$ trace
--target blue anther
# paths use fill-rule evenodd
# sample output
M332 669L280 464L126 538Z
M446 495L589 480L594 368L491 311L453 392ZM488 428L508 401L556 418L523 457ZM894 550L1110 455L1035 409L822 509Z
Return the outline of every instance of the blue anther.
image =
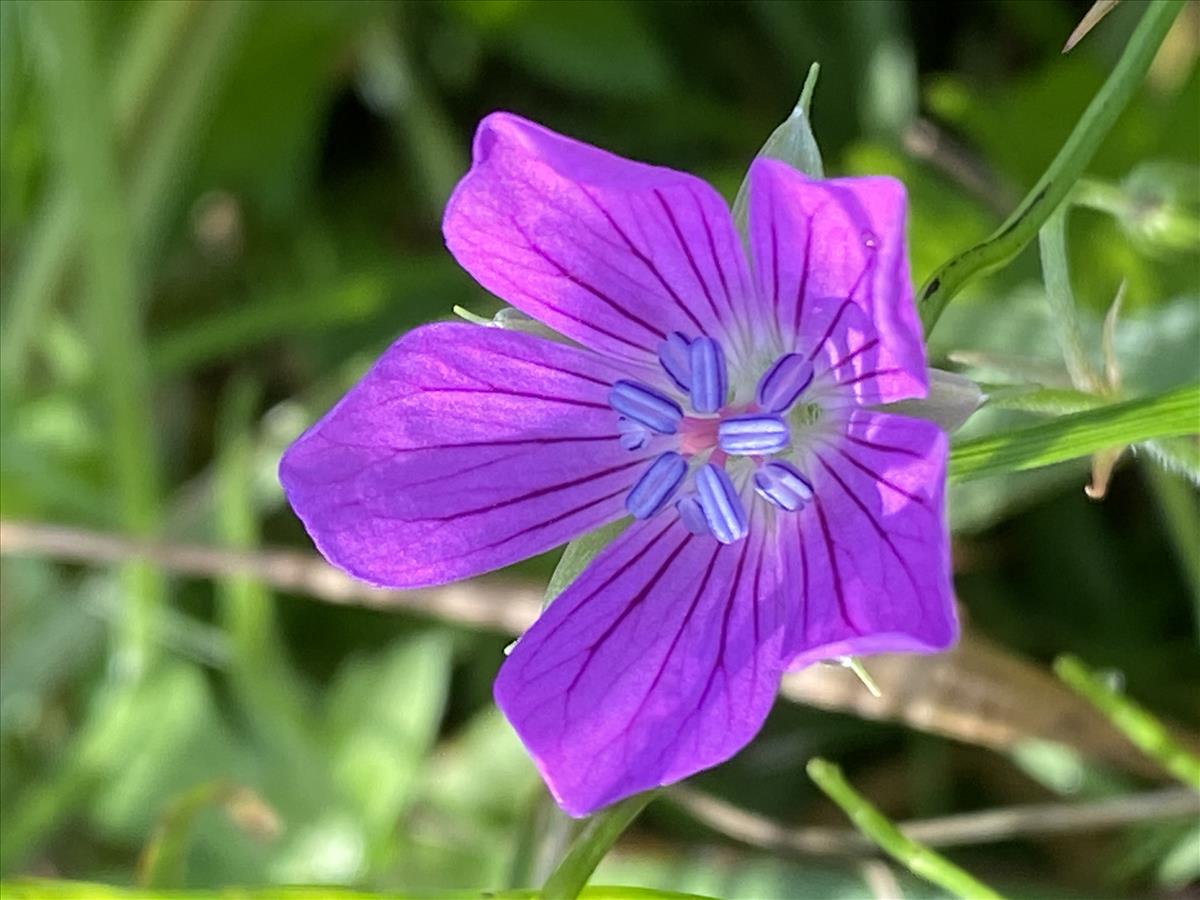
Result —
M727 390L727 377L725 359L720 346L713 338L702 336L692 342L690 352L690 365L691 373L690 396L692 408L699 413L716 413L724 403Z
M685 528L694 535L706 535L710 534L706 519L702 508L695 496L686 496L676 501L675 508Z
M658 358L663 369L675 384L683 391L688 391L691 383L691 369L690 354L691 342L682 332L674 331L667 335L667 339L658 346Z
M756 398L760 407L769 412L782 412L791 407L813 381L813 367L810 361L800 354L790 353L781 356L761 378L758 384Z
M749 414L723 419L718 426L718 446L727 453L734 455L764 455L778 452L788 445L790 438L788 425L777 415L759 414Z
M632 451L640 449L646 444L650 437L648 430L640 423L621 416L618 421L618 429L620 434L619 441L621 447L626 450Z
M779 508L789 512L798 510L813 498L813 486L801 473L788 463L776 460L761 467L754 475L754 484L757 493Z
M615 383L609 393L609 404L620 414L639 423L656 432L663 434L675 434L683 415L682 410L676 402L647 386L631 381L622 379Z
M687 463L680 454L672 451L664 453L657 457L643 473L627 496L625 505L629 513L640 519L647 519L661 510L679 487L687 473Z
M731 544L745 537L748 532L748 521L744 507L729 476L724 469L709 462L697 471L695 478L699 501L709 530L718 541L724 544Z

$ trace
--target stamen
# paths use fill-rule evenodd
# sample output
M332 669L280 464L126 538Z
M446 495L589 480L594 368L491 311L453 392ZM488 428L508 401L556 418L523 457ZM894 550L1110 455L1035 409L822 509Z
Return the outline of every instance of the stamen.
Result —
M776 460L761 467L754 475L754 483L756 492L770 502L781 509L791 512L798 510L813 498L813 486L804 476L788 463Z
M790 353L780 357L762 377L759 382L756 395L759 406L769 412L783 412L792 406L813 380L813 367L810 361L800 354Z
M704 512L698 500L693 496L687 496L676 501L675 507L685 528L694 535L706 535L710 534Z
M690 395L692 408L698 413L713 413L718 411L724 403L727 387L726 365L721 347L713 338L702 336L692 342L690 352L690 362L691 376Z
M789 444L790 436L787 424L777 415L751 414L722 419L718 427L718 446L727 453L734 455L761 455L773 453L783 449Z
M746 512L731 480L724 469L708 463L696 472L695 480L700 504L709 529L715 538L723 544L731 544L745 537L748 532L748 524Z
M609 394L609 403L619 413L661 434L675 434L683 415L682 410L679 405L669 398L646 386L632 381L622 379L615 383Z
M681 484L687 472L687 463L680 454L673 452L666 452L657 457L643 473L627 496L625 505L630 514L640 519L647 519L659 512Z
M632 451L640 449L649 441L649 431L640 423L621 416L618 421L618 427L620 434L619 442L621 447L626 450Z
M667 335L667 339L658 346L658 358L664 370L674 383L683 391L688 391L691 383L691 364L690 359L691 343L685 335L678 331L674 331Z

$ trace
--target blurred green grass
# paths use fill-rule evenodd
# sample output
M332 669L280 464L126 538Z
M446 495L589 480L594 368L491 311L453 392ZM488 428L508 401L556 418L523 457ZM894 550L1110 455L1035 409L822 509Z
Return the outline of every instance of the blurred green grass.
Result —
M71 4L2 0L0 25L0 516L236 547L309 546L273 480L277 455L400 332L462 306L486 314L497 307L442 250L438 219L481 114L506 107L623 154L701 173L732 198L751 155L791 107L811 60L823 64L812 116L830 174L888 172L910 188L914 279L988 232L1041 172L1111 65L1140 10L1128 0L1066 59L1057 52L1087 3L1013 0L948 7L920 2L790 3L478 2L414 3L194 0ZM156 824L196 788L220 780L249 789L195 809L185 885L320 883L404 890L495 887L536 881L568 826L549 810L532 767L489 700L507 636L412 616L321 605L238 575L211 584L128 563L123 572L6 555L0 577L0 859L3 872L131 883ZM958 486L954 495L959 595L971 628L1042 662L1065 650L1116 670L1152 709L1185 724L1200 724L1197 630L1195 491L1137 460L1120 471L1103 506L1084 500L1078 463ZM780 703L760 738L734 761L697 779L705 789L790 823L827 817L802 769L812 753L839 756L889 813L924 816L1043 798L1062 788L1045 756L1010 757L907 729ZM1122 280L1129 286L1118 351L1132 393L1158 392L1198 378L1200 255L1160 244L1142 220L1081 211L1071 216L1070 269L1086 333L1098 359L1100 318ZM868 888L857 862L788 860L734 845L667 805L653 808L601 869L602 880L740 897L862 896ZM1197 878L1179 822L957 851L956 860L1018 895L1139 895ZM1065 375L1033 252L973 288L946 313L930 348L935 362L972 350L976 375L1017 374L1055 387ZM1200 80L1193 6L1088 172L1116 186L1147 161L1200 167ZM1081 760L1075 795L1099 796L1144 784L1144 777ZM989 410L970 423L968 436L1037 420L1028 412ZM554 555L514 567L512 578L545 582ZM1200 205L1185 182L1171 202ZM931 890L902 878L905 897ZM970 715L991 716L986 696Z

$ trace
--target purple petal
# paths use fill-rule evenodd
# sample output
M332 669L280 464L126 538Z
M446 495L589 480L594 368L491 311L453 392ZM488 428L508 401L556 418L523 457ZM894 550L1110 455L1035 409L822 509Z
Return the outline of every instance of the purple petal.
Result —
M625 495L654 451L649 444L634 453L621 447L617 416L607 402L612 382L623 373L596 354L521 333L461 324L436 324L416 329L397 342L332 410L289 448L280 465L280 476L289 500L326 559L368 582L397 587L413 587L447 582L494 569L546 550L623 515Z
M813 483L814 498L799 514L779 516L779 551L788 562L790 583L799 585L803 599L788 640L787 655L793 668L833 657L884 652L935 652L947 648L957 637L944 502L947 439L931 422L860 410L850 414L847 435L835 443L817 444L800 465Z
M635 792L673 782L728 759L755 735L771 706L781 674L778 655L788 619L777 561L760 538L763 522L756 522L749 539L730 546L690 534L677 517L663 517L629 527L547 610L505 661L495 685L496 699L534 759L559 804L572 815L584 815Z
M473 167L456 188L442 224L448 247L460 262L484 287L558 331L594 349L628 359L653 360L671 331L723 338L739 301L751 291L746 263L725 201L708 185L695 177L664 168L633 162L563 136L509 113L495 113L482 120L475 138Z
M749 232L759 293L768 306L761 315L773 317L786 342L793 337L798 351L808 351L805 342L816 330L807 320L818 301L828 307L849 299L865 311L880 341L878 391L882 403L924 395L926 388L925 354L911 286L905 236L906 198L903 186L891 177L870 177L812 180L779 161L759 158L751 166Z

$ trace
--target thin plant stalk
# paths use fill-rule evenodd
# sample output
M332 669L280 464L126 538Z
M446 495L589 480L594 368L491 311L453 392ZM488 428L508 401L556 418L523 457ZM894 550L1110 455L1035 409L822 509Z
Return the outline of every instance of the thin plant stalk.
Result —
M1200 792L1200 759L1177 742L1159 720L1139 705L1107 685L1074 656L1064 655L1055 660L1054 670L1061 680L1096 707L1112 724L1146 755L1157 762L1163 769L1188 786Z
M840 807L863 834L914 874L935 884L958 897L974 900L999 900L1000 895L951 862L927 847L907 837L887 818L850 786L837 766L823 759L811 759L806 768L808 774L821 790Z
M1136 93L1150 66L1159 47L1184 4L1183 0L1151 0L1118 62L1079 120L1071 134L1047 169L1018 207L1000 227L985 240L951 259L932 274L919 293L919 310L926 334L930 333L948 303L971 279L1008 263L1034 238L1048 217L1067 197L1119 116Z
M592 873L620 836L659 792L655 790L634 795L590 817L585 823L563 859L544 884L539 895L542 900L572 900L580 895Z

